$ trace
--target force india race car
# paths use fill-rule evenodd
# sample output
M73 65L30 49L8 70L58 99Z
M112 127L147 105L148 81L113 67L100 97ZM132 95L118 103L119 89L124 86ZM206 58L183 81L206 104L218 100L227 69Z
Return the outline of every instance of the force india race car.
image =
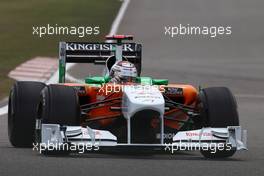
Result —
M60 42L59 55L59 83L47 85L40 82L30 82L20 81L15 83L10 93L8 115L8 133L11 144L16 147L37 147L44 154L68 153L74 150L80 151L80 146L85 147L86 151L128 151L143 152L148 150L155 151L159 150L172 153L177 150L200 150L203 156L210 158L230 157L238 150L246 149L246 131L240 128L236 99L227 87L221 87L199 88L198 90L191 85L170 83L165 79L157 79L140 76L141 71L142 45L136 43L122 42L126 40L132 40L133 36L125 35L107 36L107 40L114 40L114 43L96 43ZM66 63L84 63L105 64L104 76L86 77L84 83L65 83ZM116 62L123 60L129 61L137 67L138 75L135 83L114 84L110 82L109 71Z

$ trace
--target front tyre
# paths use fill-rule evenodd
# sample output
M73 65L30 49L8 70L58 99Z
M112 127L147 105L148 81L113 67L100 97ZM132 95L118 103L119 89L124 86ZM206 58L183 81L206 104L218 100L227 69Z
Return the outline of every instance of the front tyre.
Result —
M80 125L80 109L79 98L76 91L73 87L61 85L50 85L45 87L41 93L41 98L39 107L38 112L41 119L43 123L52 124L56 124L72 126Z
M203 127L206 127L225 128L228 126L239 126L239 118L237 110L237 104L234 96L230 90L228 88L224 87L212 87L210 88L206 88L201 90L199 96L201 103L201 118L203 122ZM209 158L224 158L233 156L236 151L237 150L231 149L227 146L225 147L229 149L212 151L210 150L201 150L201 153L204 157Z
M41 99L38 110L39 117L41 118L41 122L45 124L58 124L62 126L66 125L67 126L80 126L80 118L81 114L80 109L79 98L76 91L73 87L61 85L49 85L44 88L41 93ZM61 149L59 148L57 149L49 150L47 149L42 152L42 154L47 155L66 155L70 153L69 149L65 148ZM39 143L41 140L41 136L40 132L41 130L40 129L37 133L38 139L36 139Z

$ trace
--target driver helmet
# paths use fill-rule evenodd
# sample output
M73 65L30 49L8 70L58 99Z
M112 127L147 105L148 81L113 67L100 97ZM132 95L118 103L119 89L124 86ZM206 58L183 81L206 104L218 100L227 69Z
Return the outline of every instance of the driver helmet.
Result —
M117 83L135 82L137 75L137 70L134 64L130 62L126 61L118 61L118 62L114 64L110 70L110 71L109 75L111 79L110 82Z

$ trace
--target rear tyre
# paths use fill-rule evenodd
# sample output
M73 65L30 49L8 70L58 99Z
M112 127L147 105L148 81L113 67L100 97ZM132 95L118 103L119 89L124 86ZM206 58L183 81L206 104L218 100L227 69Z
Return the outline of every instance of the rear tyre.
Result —
M230 126L238 126L239 124L239 118L237 110L237 104L235 98L229 89L225 87L213 87L209 88L206 88L201 91L199 96L201 101L202 106L201 111L201 117L203 122L203 126L206 127L214 127L218 128ZM216 150L218 151L214 152L210 150L201 150L202 155L207 158L223 158L230 157L237 151L233 149L230 150L230 147L227 146L228 149L220 150Z
M44 83L39 82L19 81L14 84L10 92L9 100L8 113L8 132L9 140L14 147L31 147L34 139L35 120L37 116L37 106L39 102L41 90L45 87Z

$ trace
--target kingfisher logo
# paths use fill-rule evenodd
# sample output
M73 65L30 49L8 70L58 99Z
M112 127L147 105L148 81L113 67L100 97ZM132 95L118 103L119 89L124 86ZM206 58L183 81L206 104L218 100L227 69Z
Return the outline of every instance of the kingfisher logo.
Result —
M81 51L85 50L92 51L114 51L116 46L114 45L116 44L104 43L67 43L66 48L66 50L76 51L77 50ZM135 51L135 44L127 43L125 44L123 44L123 51L128 51L132 52Z

